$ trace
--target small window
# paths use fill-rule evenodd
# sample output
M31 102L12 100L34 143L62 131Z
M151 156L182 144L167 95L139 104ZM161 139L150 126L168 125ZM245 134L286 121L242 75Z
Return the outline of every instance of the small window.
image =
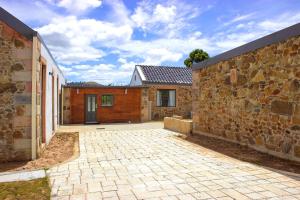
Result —
M157 106L160 107L175 107L176 105L176 90L157 90Z
M134 79L136 82L136 76L135 74Z
M101 100L101 105L104 106L113 106L113 95L102 95Z

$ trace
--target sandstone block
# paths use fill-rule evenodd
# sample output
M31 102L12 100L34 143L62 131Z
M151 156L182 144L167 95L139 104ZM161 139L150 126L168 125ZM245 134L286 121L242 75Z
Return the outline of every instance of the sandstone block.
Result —
M13 93L17 91L17 89L16 84L12 83L3 83L1 84L0 85L0 93L9 92Z
M294 147L294 156L298 157L299 159L300 157L300 146L298 145Z
M29 71L24 71L26 72L20 71L18 72L14 72L12 76L12 80L15 81L31 81L31 79L32 73Z
M292 115L293 111L293 104L290 102L283 101L277 100L276 100L271 103L271 112L282 115L288 115L288 116Z
M19 63L17 63L11 66L11 71L20 71L24 69L23 65Z
M266 80L264 75L263 70L259 70L251 80L251 82L256 83L262 82Z
M15 95L14 98L14 104L31 104L31 95Z

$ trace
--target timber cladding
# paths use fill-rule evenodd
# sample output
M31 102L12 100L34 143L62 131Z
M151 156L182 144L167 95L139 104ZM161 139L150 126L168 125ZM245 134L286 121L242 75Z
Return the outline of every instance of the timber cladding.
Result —
M65 103L64 108L64 113L68 113L68 120L64 120L65 123L76 124L81 124L86 122L86 95L96 95L96 101L97 105L96 110L96 121L99 123L127 122L141 122L141 98L142 88L111 87L99 87L97 88L65 88L65 98L68 102ZM113 102L112 106L102 106L102 96L106 95L112 95L113 99Z

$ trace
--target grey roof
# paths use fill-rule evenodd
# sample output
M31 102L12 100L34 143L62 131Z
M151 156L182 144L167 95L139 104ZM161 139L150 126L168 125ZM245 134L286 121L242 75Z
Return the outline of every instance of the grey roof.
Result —
M140 67L146 79L142 82L148 84L146 83L163 84L176 84L191 85L192 83L192 71L190 68L184 67L180 67L160 66L140 65L136 65L136 67Z
M4 9L1 6L0 9L0 20L4 22L9 26L19 33L25 37L30 40L32 40L33 36L36 36L37 34L37 32L32 29L21 21L12 15Z
M0 21L2 21L17 32L27 38L27 39L32 41L34 36L38 37L38 38L42 43L48 52L52 59L54 63L58 66L58 65L44 41L37 31L34 30L25 24L17 18L8 12L0 6ZM63 76L63 73L59 67L58 68L62 74Z
M271 34L263 37L241 46L228 51L213 57L202 62L193 64L193 70L197 70L217 63L223 61L230 59L237 56L241 55L272 44L281 42L288 39L289 38L293 37L298 36L300 35L300 23L294 25Z

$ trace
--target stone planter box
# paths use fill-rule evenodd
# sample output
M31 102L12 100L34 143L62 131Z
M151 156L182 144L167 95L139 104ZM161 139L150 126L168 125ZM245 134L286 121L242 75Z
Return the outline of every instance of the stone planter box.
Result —
M192 120L190 119L183 119L179 117L165 117L164 120L164 128L167 129L177 132L187 135L190 135L192 132Z

